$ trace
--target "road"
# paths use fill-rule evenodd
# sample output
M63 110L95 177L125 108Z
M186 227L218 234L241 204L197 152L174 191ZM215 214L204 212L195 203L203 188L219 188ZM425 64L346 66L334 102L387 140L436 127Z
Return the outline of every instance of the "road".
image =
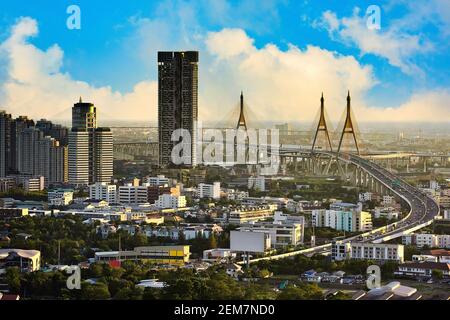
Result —
M382 184L407 202L410 208L410 213L400 221L381 228L376 229L361 235L346 238L341 241L346 242L357 241L379 243L400 237L404 234L418 230L432 223L435 217L440 214L440 209L438 204L430 197L419 189L412 186L382 167L374 163L355 155L342 153L338 154L334 152L322 151L316 151L320 153L335 157L358 166L368 173ZM324 245L292 252L250 260L250 264L262 260L276 260L300 254L323 254L331 252L331 244ZM293 149L289 148L284 150L280 148L280 154L284 151L290 152L294 151L304 151L306 150Z

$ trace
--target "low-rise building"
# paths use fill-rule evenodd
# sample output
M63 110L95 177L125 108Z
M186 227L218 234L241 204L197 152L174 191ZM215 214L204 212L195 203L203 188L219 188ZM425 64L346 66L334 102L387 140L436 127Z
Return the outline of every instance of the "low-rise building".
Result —
M184 196L176 196L169 194L162 194L162 196L161 194L156 202L155 200L155 206L160 209L170 209L185 208L187 203L186 201L186 197Z
M159 175L155 177L149 177L147 180L148 184L151 186L156 186L169 187L169 179L167 178L163 175Z
M399 265L398 270L394 274L403 276L418 277L431 277L434 270L441 271L443 276L446 278L450 277L450 263L426 262L409 262Z
M215 182L212 184L206 184L202 183L198 185L198 189L197 194L198 192L198 198L203 199L203 198L220 199L220 182Z
M132 251L120 251L98 252L95 253L95 261L103 262L133 260L134 261L144 261L155 264L164 265L184 266L185 264L189 262L190 252L190 247L183 245L181 246L159 246L137 247Z
M226 189L225 193L228 200L237 201L241 201L244 199L249 197L249 192L247 191L241 191L233 189Z
M304 225L297 223L281 223L273 224L275 223L256 222L258 223L245 224L240 226L239 230L245 232L260 232L265 233L270 235L271 243L271 248L282 248L288 246L295 246L299 245L303 243L304 232Z
M393 207L375 207L374 212L374 217L378 219L379 218L387 218L388 220L397 219L398 219L400 214L398 210Z
M402 236L402 243L406 245L414 245L420 248L426 246L430 248L450 248L450 235L440 235L425 233L416 233L418 234L412 233L414 234L410 234Z
M16 187L16 179L9 177L2 177L4 178L0 178L0 193L8 193L8 192Z
M148 185L145 184L141 186L136 186L131 183L129 183L123 186L119 186L118 196L119 200L119 203L126 204L131 204L136 205L141 204L148 203Z
M259 191L266 191L265 181L265 177L264 176L260 176L254 177L256 176L252 176L248 178L248 189L253 189Z
M89 186L89 195L90 199L101 200L107 201L109 203L114 204L112 203L117 203L117 186L113 184L109 184L104 182L100 183L96 183Z
M248 206L246 207L240 207L232 209L229 213L228 218L228 222L231 224L241 224L251 222L255 222L267 219L268 218L273 217L274 208L269 206Z
M1 207L0 210L0 219L4 219L19 218L23 216L25 216L29 214L29 212L28 208L7 208Z
M9 249L0 249L0 274L4 272L7 268L14 267L18 267L21 272L32 272L40 270L41 256L41 252L37 250L10 249Z
M212 261L225 259L234 258L236 257L236 253L234 253L229 249L216 248L214 249L204 250L203 253L203 260L206 261Z
M378 262L393 261L403 263L404 259L404 246L397 244L381 244L357 242L352 242L334 241L332 244L332 259L338 261L348 259L369 260L380 261Z
M49 191L48 194L48 201L51 206L66 206L73 202L73 190L61 189L54 189L56 190Z
M361 205L350 204L346 203L337 203L330 205L330 210L319 209L317 210L312 210L312 224L317 227L328 227L333 229L351 232L363 232L372 230L372 218L370 213L361 210Z

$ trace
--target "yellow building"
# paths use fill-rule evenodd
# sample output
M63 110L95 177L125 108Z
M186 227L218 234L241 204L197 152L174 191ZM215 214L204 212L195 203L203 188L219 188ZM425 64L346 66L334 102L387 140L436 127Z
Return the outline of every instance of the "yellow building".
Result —
M102 261L106 262L111 261L121 261L125 260L144 261L155 264L164 264L178 266L183 266L189 262L190 252L190 247L186 245L179 246L159 246L137 247L132 251L127 251L95 252L95 261Z
M40 270L40 265L41 255L40 251L36 250L10 249L0 249L0 274L5 270L10 267L18 267L21 272L34 272Z

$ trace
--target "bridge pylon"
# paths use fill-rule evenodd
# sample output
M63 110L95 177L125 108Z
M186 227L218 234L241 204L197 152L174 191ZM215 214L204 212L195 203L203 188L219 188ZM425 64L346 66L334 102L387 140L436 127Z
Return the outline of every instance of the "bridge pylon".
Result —
M352 135L356 148L358 156L359 154L360 156L360 152L358 143L356 135L356 132L351 114L351 100L350 93L348 90L347 102L346 117L341 135L338 148L336 153L340 153L342 145L343 140L345 135L348 134Z
M317 146L319 134L322 132L325 137L325 141L321 147L332 152L333 150L332 144L329 131L329 128L326 120L325 111L324 97L322 92L321 100L320 111L319 119L315 133L312 145L311 154L311 165L312 173L319 175L328 175L333 160L331 156L328 158L322 154L315 154L315 150Z
M243 129L247 130L247 125L246 120L244 114L244 96L242 91L241 90L240 101L240 113L236 129L245 128Z
M322 94L321 100L320 115L319 120L315 134L312 147L312 153L314 153L314 150L316 146L317 139L319 132L324 132L326 137L326 144L327 142L331 152L333 150L327 124L325 117L324 99L323 92Z

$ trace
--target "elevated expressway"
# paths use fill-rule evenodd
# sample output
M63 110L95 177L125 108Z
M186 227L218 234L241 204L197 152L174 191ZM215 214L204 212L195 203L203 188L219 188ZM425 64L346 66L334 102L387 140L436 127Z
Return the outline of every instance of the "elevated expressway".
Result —
M353 241L379 243L385 242L402 236L408 234L432 224L434 218L440 215L440 209L438 204L430 197L418 189L410 185L382 167L359 156L343 153L338 154L334 152L320 151L314 151L315 154L319 154L330 157L342 163L350 164L369 175L388 190L402 199L408 204L410 211L408 215L398 222L355 236L340 240L344 243ZM264 260L276 260L301 254L305 255L322 254L328 254L331 250L331 243L324 245L277 255L269 256L255 259L248 261L252 263ZM298 148L286 147L280 149L280 155L287 154L304 155L311 152L311 150L302 150Z

